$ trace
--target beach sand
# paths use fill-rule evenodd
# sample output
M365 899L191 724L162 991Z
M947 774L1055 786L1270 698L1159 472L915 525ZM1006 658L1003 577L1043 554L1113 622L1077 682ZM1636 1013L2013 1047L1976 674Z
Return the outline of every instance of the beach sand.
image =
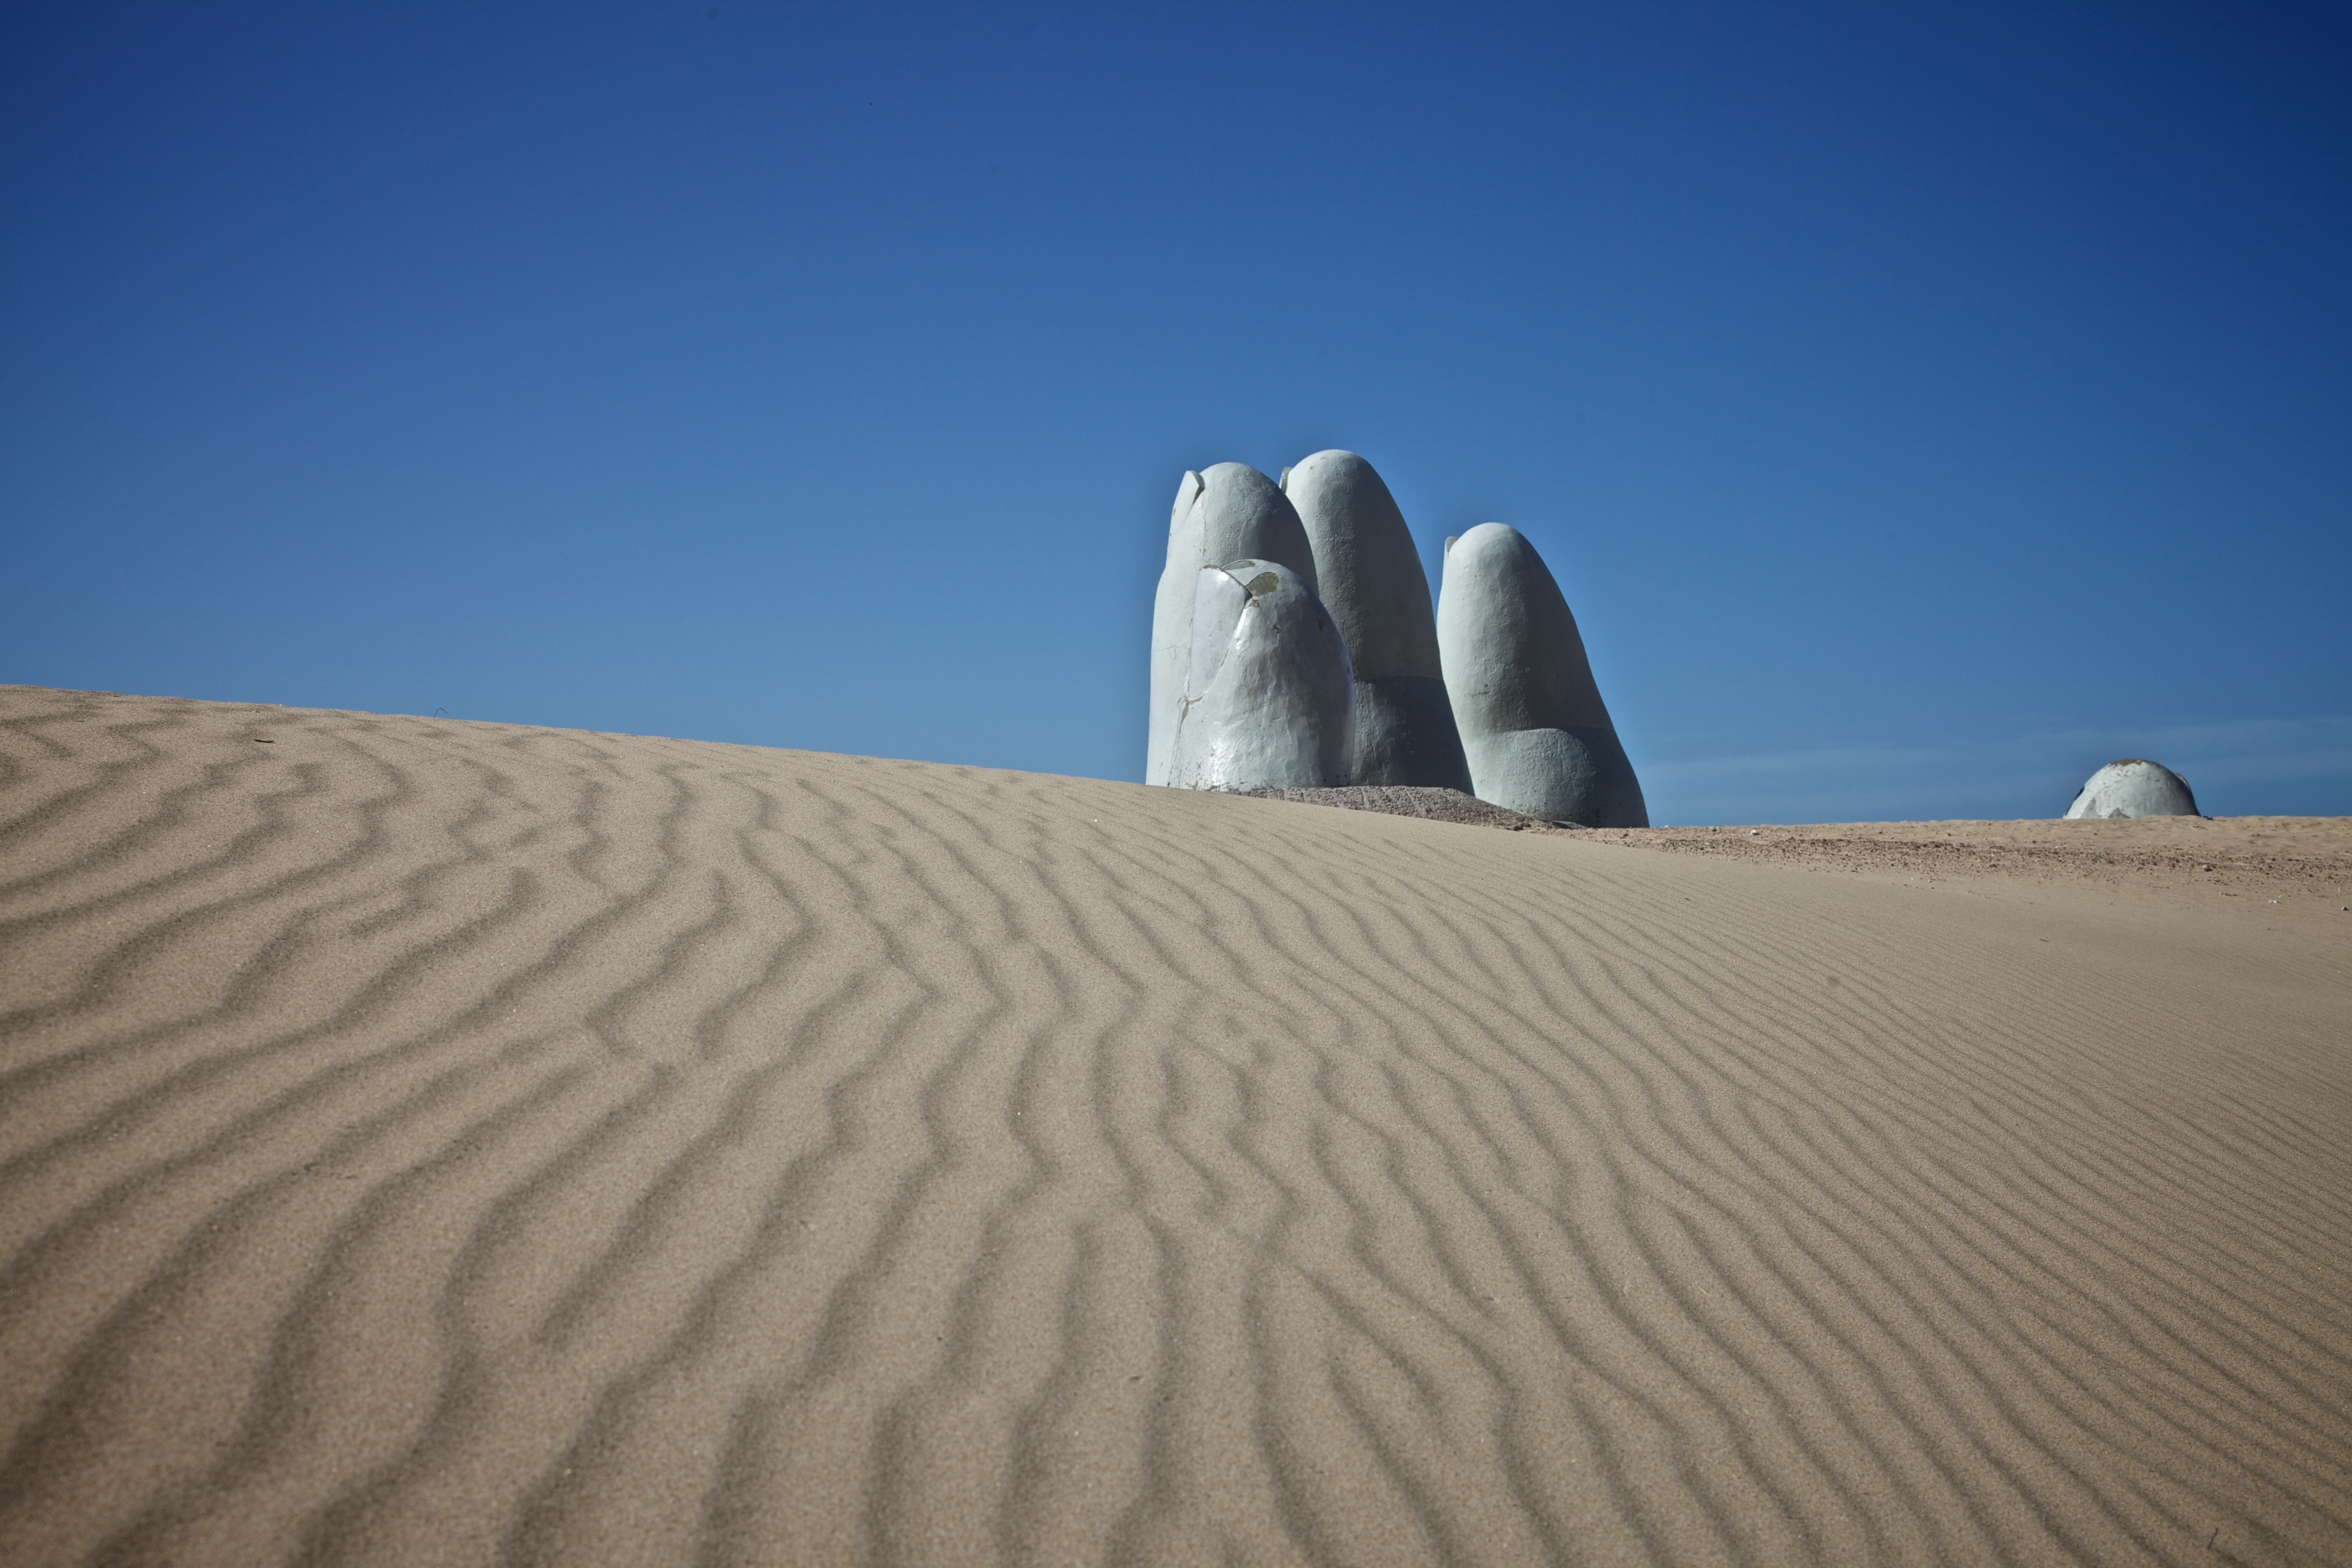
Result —
M1748 832L1532 833L1069 778L525 727L4 688L0 705L0 1561L6 1563L2352 1563L2352 934L2343 823L1904 825Z

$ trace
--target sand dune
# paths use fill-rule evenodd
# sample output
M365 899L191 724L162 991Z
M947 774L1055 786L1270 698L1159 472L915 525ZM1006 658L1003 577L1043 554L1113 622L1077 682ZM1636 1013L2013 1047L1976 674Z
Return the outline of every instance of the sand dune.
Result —
M607 734L7 688L0 708L0 1562L43 1563L2352 1562L2352 927L2055 888L1974 894L1601 842L1097 782Z

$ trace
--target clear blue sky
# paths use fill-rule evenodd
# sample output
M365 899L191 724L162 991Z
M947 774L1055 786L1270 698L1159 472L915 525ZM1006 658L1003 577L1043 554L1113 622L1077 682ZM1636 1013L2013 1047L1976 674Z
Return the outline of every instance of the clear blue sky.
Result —
M1492 519L1524 530L1562 581L1658 821L2055 815L2095 764L2133 752L2180 767L2215 814L2352 810L2352 7L1971 5L893 8L649 0L622 6L8 5L0 38L0 680L583 727L1139 778L1150 605L1181 471L1231 458L1273 470L1327 445L1365 453L1391 481L1434 571L1443 535Z

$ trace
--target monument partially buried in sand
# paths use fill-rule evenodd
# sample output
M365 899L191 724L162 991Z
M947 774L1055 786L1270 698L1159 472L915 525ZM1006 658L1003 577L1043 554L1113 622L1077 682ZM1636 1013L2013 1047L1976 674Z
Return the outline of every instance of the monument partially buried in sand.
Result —
M1558 582L1527 537L1506 524L1487 521L1447 542L1436 602L1399 504L1372 465L1352 451L1317 451L1273 479L1245 464L1224 462L1181 477L1153 612L1146 784L1228 792L1367 789L1347 802L1416 811L1465 795L1528 818L1593 827L1647 827L1645 797L1594 678L1580 628ZM2126 757L2095 772L2063 814L2069 819L2200 815L2187 782L2158 763Z
M1154 605L1146 783L1231 791L1371 785L1456 790L1529 816L1591 826L1647 826L1642 791L1596 686L1573 614L1533 546L1514 529L1489 522L1450 542L1435 612L1418 553L1397 503L1371 465L1352 452L1327 450L1308 457L1273 481L1248 466L1228 462L1183 476L1171 513L1167 557Z
M2165 816L2199 816L2199 809L2187 782L2163 764L2139 758L2126 758L2109 763L2094 773L2079 791L2064 813L2063 819L2107 819Z

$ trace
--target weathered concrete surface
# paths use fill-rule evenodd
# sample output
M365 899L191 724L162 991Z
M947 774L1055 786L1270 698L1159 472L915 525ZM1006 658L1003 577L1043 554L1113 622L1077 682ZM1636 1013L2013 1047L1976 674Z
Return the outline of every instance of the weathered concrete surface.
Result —
M1471 778L1444 686L1431 596L1417 549L1392 495L1371 464L1352 452L1332 449L1315 453L1284 472L1282 486L1300 517L1318 565L1319 595L1345 637L1356 680L1355 748L1350 774L1355 784L1471 790Z
M2114 761L2095 772L2079 791L2063 816L2063 819L2108 818L2200 815L2187 782L2164 765L2144 759L2129 758Z
M1189 665L1170 752L1167 783L1175 787L1235 791L1290 787L1327 787L1346 784L1352 740L1352 682L1345 642L1328 612L1304 578L1279 563L1243 559L1197 572Z
M1437 631L1447 690L1478 797L1532 817L1602 827L1647 826L1646 808L1640 787L1592 676L1580 631L1555 580L1528 540L1506 524L1485 523L1460 536L1449 545L1437 615Z
M1456 789L1470 794L1473 783L1449 699L1442 679L1401 676L1356 683L1356 740L1350 776L1355 783Z
M1155 598L1145 783L1165 785L1190 653L1192 618L1198 573L1207 565L1246 559L1273 561L1300 576L1312 592L1318 582L1313 552L1298 516L1280 489L1259 471L1239 463L1222 463L1183 476L1172 507L1166 562Z

